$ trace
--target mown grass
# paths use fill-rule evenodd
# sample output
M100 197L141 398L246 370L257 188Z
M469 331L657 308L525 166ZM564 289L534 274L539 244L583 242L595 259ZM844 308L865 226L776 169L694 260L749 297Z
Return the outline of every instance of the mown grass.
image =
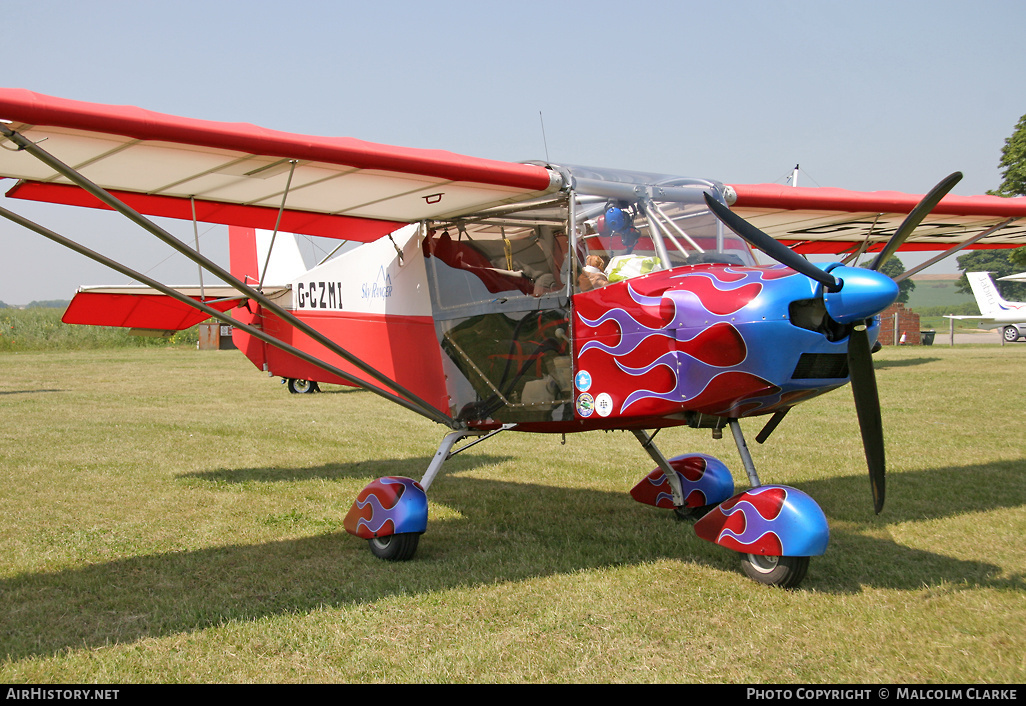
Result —
M874 516L850 393L843 389L795 409L765 445L751 444L763 481L795 485L816 497L832 523L831 547L813 562L801 590L790 592L758 586L741 575L735 554L695 538L690 526L630 499L626 491L653 467L633 436L619 432L556 436L504 434L454 457L431 491L430 522L414 562L383 563L342 529L342 518L359 489L379 475L421 476L445 430L365 392L333 387L319 395L292 396L236 353L157 349L1 354L0 411L0 682L842 682L1021 683L1026 675L1026 554L1021 547L1026 523L1026 428L1019 389L1026 367L1026 345L977 347L886 348L875 357L883 402L890 468L887 507ZM656 437L664 452L714 452L738 470L734 444L698 431L671 429ZM762 424L745 423L751 439Z

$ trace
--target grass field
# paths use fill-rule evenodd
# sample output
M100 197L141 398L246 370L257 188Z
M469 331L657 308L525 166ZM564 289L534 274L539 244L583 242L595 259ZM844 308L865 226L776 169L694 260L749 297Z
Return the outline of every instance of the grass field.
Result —
M920 315L920 330L935 330L940 335L951 330L952 320L944 318L944 314L973 315L980 314L973 295L958 292L956 288L957 280L948 278L922 278L915 281L916 286L905 306ZM972 320L954 320L954 328L957 332L978 330L979 323Z
M690 526L632 500L626 492L654 466L631 435L617 432L559 436L504 434L454 457L432 489L429 526L414 562L383 563L342 529L342 519L360 488L379 475L421 476L445 430L365 392L333 387L319 395L291 395L236 353L165 349L0 354L0 435L0 682L508 682L1021 683L1026 680L1026 431L1021 386L1026 370L1025 345L885 349L875 356L889 452L888 502L881 516L874 516L850 392L841 390L795 409L764 447L751 442L763 481L796 485L817 499L831 522L831 545L824 557L814 558L802 589L790 592L758 585L742 576L736 555L696 538ZM668 455L694 451L717 454L743 478L732 442L699 430L663 430L656 440ZM744 423L751 440L762 424Z
M915 288L911 293L906 307L913 310L941 306L955 306L975 303L974 297L970 294L960 292L956 290L957 281L953 279L923 279L915 279Z

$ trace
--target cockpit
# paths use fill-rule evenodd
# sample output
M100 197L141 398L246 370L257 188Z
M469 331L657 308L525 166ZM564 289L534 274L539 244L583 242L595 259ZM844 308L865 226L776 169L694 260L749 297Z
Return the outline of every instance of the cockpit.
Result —
M703 196L707 191L725 200L727 189L717 182L620 171L559 167L568 189L537 199L425 224L423 246L432 298L432 307L443 351L455 369L448 379L464 381L463 389L453 394L455 413L463 419L500 418L504 421L557 421L572 416L570 297L662 270L702 264L756 265L750 247L709 212Z
M573 189L530 202L497 208L467 217L430 223L425 253L434 256L442 264L478 279L488 292L538 297L557 292L567 295L651 272L686 265L713 263L756 265L749 246L710 213L701 197L704 192L724 193L724 187L714 182L628 172L575 167L562 169ZM473 282L457 289L474 290ZM443 307L456 302L439 302Z

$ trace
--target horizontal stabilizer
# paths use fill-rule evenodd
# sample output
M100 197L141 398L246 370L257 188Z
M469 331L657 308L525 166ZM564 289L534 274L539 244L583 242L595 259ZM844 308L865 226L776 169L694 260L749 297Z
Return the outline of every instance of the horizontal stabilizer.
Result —
M146 288L119 287L105 287L78 291L62 318L63 323L120 327L166 331L183 330L200 323L210 316L171 297ZM206 288L207 305L223 312L238 305L241 298L233 289L221 287L219 293L231 292L234 296L211 300L211 288ZM201 302L197 288L189 288L197 290L195 295L188 291L189 297Z

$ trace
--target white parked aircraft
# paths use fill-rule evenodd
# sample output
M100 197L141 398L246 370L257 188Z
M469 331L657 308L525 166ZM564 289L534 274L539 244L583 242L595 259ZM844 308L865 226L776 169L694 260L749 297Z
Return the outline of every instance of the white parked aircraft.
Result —
M1009 302L1002 298L988 272L972 272L966 274L980 310L981 316L950 316L946 318L979 320L981 328L993 329L1000 328L1005 341L1012 342L1021 337L1026 337L1026 302Z

